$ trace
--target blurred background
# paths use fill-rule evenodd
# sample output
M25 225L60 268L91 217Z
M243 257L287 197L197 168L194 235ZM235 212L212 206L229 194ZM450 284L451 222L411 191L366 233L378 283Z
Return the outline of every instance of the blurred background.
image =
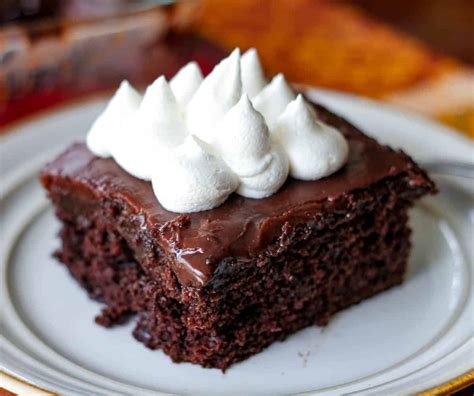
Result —
M139 86L143 86L162 74L169 76L189 60L197 60L205 73L232 48L238 46L242 49L256 47L269 74L281 71L293 82L339 90L384 100L425 114L474 137L474 1L470 0L224 0L185 0L181 1L135 0L0 0L0 127L10 125L14 122L48 108L112 89L124 78Z

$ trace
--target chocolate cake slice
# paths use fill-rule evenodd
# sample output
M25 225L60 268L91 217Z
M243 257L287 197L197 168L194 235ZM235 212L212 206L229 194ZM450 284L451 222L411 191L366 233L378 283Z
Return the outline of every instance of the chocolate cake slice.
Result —
M175 214L164 209L153 194L151 183L140 180L123 171L113 160L95 157L83 143L73 145L43 170L41 180L48 192L62 225L60 235L63 245L56 254L91 297L107 305L95 321L107 327L122 322L132 314L138 314L133 336L152 349L161 349L176 362L185 361L223 369L260 351L272 343L310 325L325 325L334 313L402 282L410 249L408 211L418 197L435 192L435 187L426 174L405 154L381 145L321 106L315 105L318 117L339 130L347 139L350 149L349 160L343 168L331 176L315 181L288 180L276 194L264 199L249 199L233 193L221 206L211 210L187 214Z

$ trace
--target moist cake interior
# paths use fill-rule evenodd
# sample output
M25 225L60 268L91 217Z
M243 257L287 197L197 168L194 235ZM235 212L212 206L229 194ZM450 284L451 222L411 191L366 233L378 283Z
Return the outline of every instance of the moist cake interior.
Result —
M220 207L207 211L182 215L166 211L157 201L150 184L127 174L113 160L95 157L83 143L75 144L43 170L41 178L62 223L60 235L63 244L56 254L92 298L104 302L106 306L95 321L107 327L122 322L132 314L138 314L134 336L149 347L162 349L176 362L187 361L210 367L225 369L232 364L258 352L276 340L281 340L299 329L312 324L324 325L335 312L402 282L410 249L408 221L408 210L417 198L435 191L435 187L423 171L406 155L378 144L345 121L315 104L319 117L340 130L347 138L350 148L350 158L344 168L327 178L312 182L289 179L282 189L268 199L256 200L233 195Z

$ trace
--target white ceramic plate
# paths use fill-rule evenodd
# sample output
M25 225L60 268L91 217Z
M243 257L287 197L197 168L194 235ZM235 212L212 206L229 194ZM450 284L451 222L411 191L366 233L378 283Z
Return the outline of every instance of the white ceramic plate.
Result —
M436 385L463 373L474 365L474 344L471 338L474 330L473 267L473 211L471 197L467 193L443 183L440 196L423 200L412 212L411 221L414 231L414 246L405 283L336 315L326 328L311 327L297 333L284 342L274 344L262 353L232 367L225 373L188 364L174 364L160 351L150 351L131 337L132 323L107 330L93 323L101 304L91 301L61 266L50 255L57 245L58 224L36 178L43 163L73 140L81 139L93 119L104 106L104 100L93 100L52 113L17 127L1 139L1 220L0 279L2 332L0 361L4 370L49 390L69 394L127 394L134 395L163 393L222 394L282 394L304 392L315 394L392 394L409 393ZM473 147L471 142L448 129L421 118L377 103L327 91L311 91L312 95L380 140L402 148L419 160L444 158L472 161Z

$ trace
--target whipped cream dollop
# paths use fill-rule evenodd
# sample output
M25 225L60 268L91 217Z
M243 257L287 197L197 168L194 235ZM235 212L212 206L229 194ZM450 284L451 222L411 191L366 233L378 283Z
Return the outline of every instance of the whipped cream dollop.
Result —
M245 93L238 103L227 112L217 130L214 147L222 158L230 168L240 179L240 184L237 189L237 193L246 197L255 198L262 198L270 196L280 188L288 176L289 166L288 159L278 143L271 138L269 130L262 115L256 111L248 97Z
M139 108L142 98L140 94L126 81L123 81L109 102L106 108L102 113L95 121L89 131L86 139L86 143L91 151L96 155L102 157L107 157L111 156L111 145L119 132L123 131L122 125L128 122L131 117Z
M340 132L334 128L317 120L313 111L304 100L303 96L299 94L296 99L289 103L272 128L272 133L285 149L290 163L290 174L293 178L301 180L316 180L330 175L342 167L347 160L349 149L348 143Z
M162 75L147 88L143 96L124 80L103 112L92 125L86 140L87 145L94 154L101 157L111 157L126 171L136 177L151 182L155 195L163 207L170 211L181 213L203 211L219 206L234 192L245 197L259 199L270 196L279 190L289 176L302 180L316 180L330 175L342 167L347 160L349 149L347 142L340 132L318 119L316 113L301 95L296 95L282 74L278 74L269 82L264 73L256 49L250 49L241 56L239 49L235 49L230 55L219 63L205 79L196 62L189 62L168 82Z
M129 173L141 179L151 180L156 164L157 158L164 152L183 143L187 133L184 116L167 81L164 77L160 77L148 87L139 106L128 109L128 118L122 121L123 123L115 132L114 138L109 144L111 155L119 165Z
M198 137L189 135L182 144L170 153L162 155L157 164L163 171L154 173L152 180L153 189L161 204L166 208L178 208L183 212L193 212L207 210L209 206L216 207L223 203L228 196L235 191L239 184L238 178L219 157L212 154Z
M170 81L170 86L172 90L179 105L183 107L186 106L197 90L200 86L203 80L202 72L196 62L192 61L180 69L174 77Z
M185 109L188 129L190 133L195 135L207 143L211 143L216 132L215 127L216 123L224 116L227 111L238 102L242 94L242 84L240 62L240 51L236 48L229 57L220 62L208 76L204 79L202 83L196 91Z
M271 126L285 109L290 102L295 99L295 94L287 82L284 76L280 73L274 77L270 83L261 90L261 91L253 100L255 107L264 117L268 125Z
M255 48L251 48L242 55L241 60L241 74L243 90L250 98L254 97L267 85L268 81L265 75L257 52Z

